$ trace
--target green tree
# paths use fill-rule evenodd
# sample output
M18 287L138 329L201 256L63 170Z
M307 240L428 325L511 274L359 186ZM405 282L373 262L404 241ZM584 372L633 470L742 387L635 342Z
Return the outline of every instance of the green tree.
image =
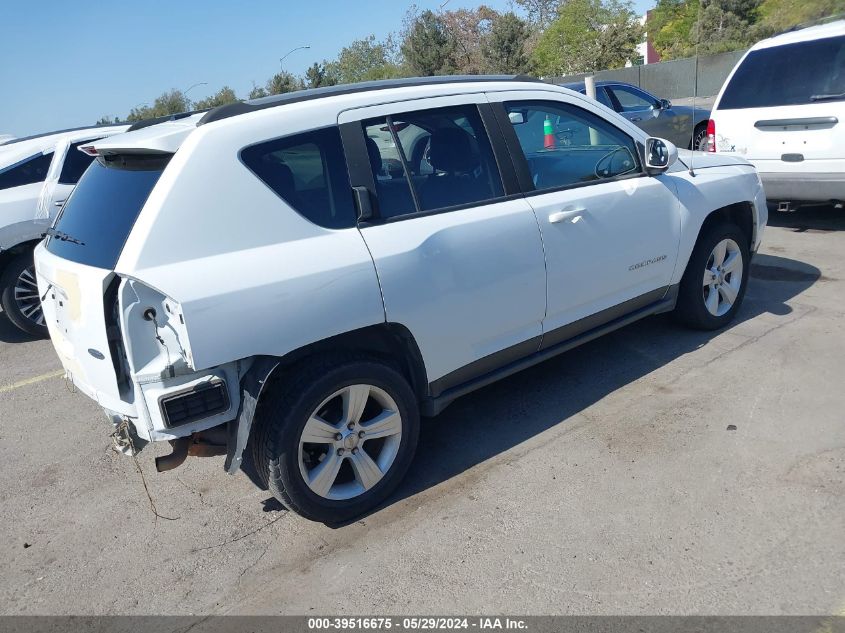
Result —
M335 79L327 74L326 62L321 64L316 62L306 70L305 77L305 83L307 88L318 88L324 86L335 85Z
M128 121L135 121L164 116L190 111L192 103L181 90L176 89L172 89L156 98L152 106L148 105L133 108L125 119Z
M374 35L370 35L364 38L356 40L341 50L336 60L324 64L324 85L352 83L364 81L391 78L400 76L401 71L395 61L395 46L391 37L383 41L377 41Z
M794 0L763 0L757 10L757 20L752 29L752 35L754 39L761 39L803 23L821 18L845 13L845 0L802 0L798 3Z
M233 89L227 86L223 86L216 94L196 102L193 107L198 110L214 108L215 107L232 103L239 101Z
M253 86L248 95L248 99L255 99L264 97L268 96L266 89L262 86L258 86L253 80Z
M265 90L268 95L278 95L299 90L303 88L302 81L287 71L282 71L277 73L267 81Z
M515 74L521 74L527 72L529 68L529 59L525 49L530 33L528 25L511 11L497 17L493 23L489 36L483 46L484 55L491 71L496 73Z
M118 117L111 117L110 115L106 115L101 117L97 120L96 125L109 125L121 123Z
M636 48L642 37L642 29L630 3L622 0L569 0L559 8L557 17L543 33L532 55L532 61L537 72L542 75L556 76L621 67L636 55Z
M453 60L456 44L444 21L430 10L426 10L411 20L406 29L401 46L401 52L412 74L423 76L430 76L440 74L448 74L454 71Z

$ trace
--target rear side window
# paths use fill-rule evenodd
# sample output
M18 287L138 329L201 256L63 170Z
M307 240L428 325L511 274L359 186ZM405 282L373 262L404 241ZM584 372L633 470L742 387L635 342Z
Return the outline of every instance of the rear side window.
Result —
M312 222L320 226L333 229L348 228L356 225L356 216L354 203L339 132L335 126L257 144L242 150L241 157L245 165L269 187L299 213Z
M36 155L0 171L0 190L41 182L45 180L54 154L51 152L43 155Z
M835 37L761 49L751 52L740 64L727 86L717 107L719 110L798 105L832 100L845 99L845 36Z
M93 141L88 141L71 144L68 149L62 169L59 178L59 184L76 184L79 180L84 172L93 161L94 157L79 151L79 147L83 145L90 145Z
M55 229L63 234L64 239L50 237L47 243L47 250L63 258L98 268L113 269L136 220L148 197L171 156L137 156L115 156L97 159L84 174L63 208L55 223Z

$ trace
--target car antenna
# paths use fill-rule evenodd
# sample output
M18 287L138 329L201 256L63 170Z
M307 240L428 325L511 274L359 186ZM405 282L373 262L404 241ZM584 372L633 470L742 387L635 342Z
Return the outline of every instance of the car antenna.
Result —
M696 176L693 166L694 155L696 150L695 143L695 131L696 105L698 86L699 58L700 24L700 3L697 8L695 56L694 85L692 107L692 113L690 117L691 137L691 151L689 163L689 173L692 178Z

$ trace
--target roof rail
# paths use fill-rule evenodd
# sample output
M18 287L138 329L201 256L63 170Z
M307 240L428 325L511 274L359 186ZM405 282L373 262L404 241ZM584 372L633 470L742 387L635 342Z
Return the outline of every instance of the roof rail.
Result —
M431 85L499 81L530 82L542 82L542 80L532 77L520 75L453 75L409 78L369 81L352 84L345 84L302 90L219 106L208 111L196 125L200 125L260 110L294 103L342 95L385 89Z
M91 129L107 127L113 127L117 125L125 125L125 123L109 123L105 124L90 125L64 129L48 132L36 134L24 137L14 138L1 143L0 146L5 147L21 142L59 134Z
M168 121L173 121L188 117L201 112L206 112L208 109L203 109L166 115L137 121L131 124L127 131L128 132L133 131Z

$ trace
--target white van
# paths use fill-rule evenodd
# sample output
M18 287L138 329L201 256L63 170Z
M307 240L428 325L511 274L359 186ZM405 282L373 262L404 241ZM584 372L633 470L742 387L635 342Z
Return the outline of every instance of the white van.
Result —
M841 204L845 199L845 19L788 32L760 42L751 48L732 71L717 98L708 127L708 148L711 152L739 154L756 166L763 181L767 200L787 209L792 204L827 203Z

